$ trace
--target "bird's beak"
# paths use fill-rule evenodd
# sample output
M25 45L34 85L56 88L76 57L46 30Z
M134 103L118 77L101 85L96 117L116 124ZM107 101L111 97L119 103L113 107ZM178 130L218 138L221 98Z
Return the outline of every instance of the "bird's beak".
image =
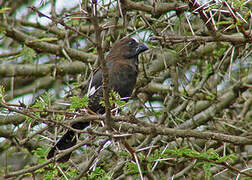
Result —
M139 54L147 50L148 50L148 48L146 44L142 43L138 43L138 46L136 50L136 53Z

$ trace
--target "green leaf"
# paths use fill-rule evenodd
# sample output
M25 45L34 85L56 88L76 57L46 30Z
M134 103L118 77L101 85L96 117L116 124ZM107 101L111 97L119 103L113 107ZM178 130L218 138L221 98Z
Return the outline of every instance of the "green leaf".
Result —
M216 23L217 26L220 25L233 24L233 21L221 21Z
M69 19L66 23L65 21L66 25L73 26L79 26L81 21L78 19L74 19L73 17L75 16L69 16L73 18L70 18L70 21Z
M70 98L71 101L71 105L69 109L71 111L73 111L79 108L87 107L88 105L88 101L89 99L87 95L85 95L85 96L81 98L82 97L74 96Z
M138 173L138 168L136 163L129 162L126 164L127 172L130 174L134 174Z
M20 54L24 56L24 60L27 62L32 63L33 61L36 57L36 52L32 49L26 46L25 45L20 53Z
M227 162L228 160L232 160L237 158L238 157L233 154L229 154L231 155L224 156L219 158L216 162L220 163L223 162Z
M111 177L107 175L105 171L100 167L96 167L96 169L88 175L91 180L110 180L111 178Z
M112 90L111 90L110 94L108 95L110 95L109 100L111 106L116 108L120 108L124 106L126 103L125 101L121 99L120 95L116 92ZM105 102L104 101L100 101L100 104L103 106L105 106Z
M47 92L45 92L45 93L41 95L41 96L37 98L33 106L32 107L38 108L42 110L51 105L52 98L52 94L51 94Z

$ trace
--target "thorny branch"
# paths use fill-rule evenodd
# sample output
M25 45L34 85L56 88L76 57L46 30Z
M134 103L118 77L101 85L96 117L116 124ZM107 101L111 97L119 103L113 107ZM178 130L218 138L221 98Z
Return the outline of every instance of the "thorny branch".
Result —
M109 81L109 77L108 70L106 64L105 58L104 57L104 53L102 47L102 46L101 27L99 26L97 16L98 12L97 7L97 1L95 0L93 0L92 3L91 21L92 21L94 28L95 32L96 44L95 44L97 49L98 55L98 59L101 65L102 72L103 86L103 95L105 104L106 120L105 120L107 128L111 130L113 125L113 121L111 120L111 116L109 98L109 86L108 88Z
M148 31L158 42L148 42L153 48L148 55L140 59L140 74L134 98L126 112L122 111L125 115L115 116L106 108L108 117L100 115L90 115L83 112L72 112L50 108L39 109L21 104L8 103L1 102L0 107L7 116L0 114L0 135L6 139L0 145L1 152L8 151L9 148L22 148L32 150L42 146L48 146L47 142L33 144L32 142L42 136L49 139L48 130L52 133L51 127L61 127L88 135L90 137L74 147L57 155L56 159L61 157L85 144L93 147L100 152L107 140L111 140L112 144L105 150L113 153L109 161L100 154L92 152L86 168L79 172L79 177L88 172L95 159L104 162L109 166L111 160L119 170L111 170L105 173L112 173L114 178L132 176L127 170L127 163L133 159L129 156L120 156L121 150L116 143L123 138L135 139L132 148L133 155L136 146L138 156L143 155L146 159L140 159L139 164L144 167L143 176L152 179L163 177L168 175L160 169L169 169L169 172L176 172L177 177L186 177L199 172L193 168L194 163L172 164L165 160L159 160L159 171L150 171L144 161L158 149L168 148L188 146L204 153L206 149L214 147L220 155L234 154L238 156L237 161L231 165L226 163L218 163L207 159L193 158L197 161L205 161L215 164L215 172L220 171L219 165L233 173L241 174L250 177L251 157L246 149L251 146L251 89L251 44L251 10L242 6L245 10L238 9L236 4L226 1L220 1L220 5L214 1L210 1L200 4L199 1L189 0L184 3L174 3L158 1L142 1L120 0L120 9L112 3L102 3L94 0L91 8L79 12L79 6L69 13L57 13L56 4L51 5L51 16L41 12L37 7L29 6L37 15L51 20L53 25L61 24L65 29L43 25L39 23L30 22L29 18L17 19L12 15L20 6L14 1L1 1L0 6L13 5L9 15L1 11L0 24L5 33L1 38L1 49L7 50L0 53L0 68L1 78L0 83L4 85L7 90L4 99L7 101L22 95L48 89L53 89L61 83L67 81L61 88L77 79L69 73L83 74L84 78L88 79L87 67L97 59L92 47L76 48L76 37L83 37L89 40L90 44L96 47L100 63L105 68L104 83L106 92L106 68L103 57L109 47L102 47L103 35L107 34L110 42L126 35ZM42 64L28 63L22 59L22 50L23 44L35 50L38 59L50 53L49 60ZM75 122L96 121L105 121L108 126L113 121L113 127L119 131L107 131L104 127L92 126L85 130L75 130L68 125ZM178 68L180 85L178 89L179 96L177 104L172 103L171 93L174 86L169 84L169 79L173 78L170 74L170 65ZM35 175L34 171L55 162L55 159L25 169L6 173L5 177L14 177L31 172ZM75 70L63 63L62 59L57 59L57 65L54 56L73 59L73 66L76 60L83 62ZM16 136L19 132L23 133L22 128L23 124L27 123L26 116L35 119L29 126L29 133L22 136ZM67 23L66 19L72 19L72 15L78 15L77 19L84 20L75 27ZM171 103L171 109L163 108L158 109L148 102ZM40 41L42 36L60 38L54 42ZM65 47L59 44L63 38L74 43ZM49 76L55 75L56 70L61 77L53 76L60 79L55 85L54 79ZM42 124L46 126L36 131L35 124ZM45 86L46 78L37 78L48 74L50 79ZM55 119L55 115L63 116L64 122ZM203 24L193 21L197 14ZM31 83L29 87L22 85L23 81ZM47 5L56 1L42 1ZM142 62L146 70L142 76ZM183 16L190 12L185 22ZM102 139L102 143L98 145L94 144ZM219 23L229 21L227 25ZM43 116L34 116L39 113ZM188 78L188 74L194 76ZM193 157L182 157L188 159Z

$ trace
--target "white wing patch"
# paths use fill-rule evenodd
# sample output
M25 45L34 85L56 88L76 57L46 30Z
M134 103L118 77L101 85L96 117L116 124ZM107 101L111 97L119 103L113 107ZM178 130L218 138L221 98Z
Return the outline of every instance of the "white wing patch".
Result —
M88 97L93 95L97 90L99 90L101 86L100 86L97 88L96 89L94 85L93 88L92 86L90 90L89 88L88 94L87 92Z
M94 94L96 90L95 86L91 87L91 86L93 79L93 73L91 73L91 75L90 82L89 82L87 95L88 97Z
M90 86L92 85L93 77L93 72L91 75L90 81L88 87L87 96L90 97L91 96L97 91L102 87L100 85L97 89L95 86Z
M95 86L94 85L90 90L89 88L88 96L90 96L94 94L96 90Z

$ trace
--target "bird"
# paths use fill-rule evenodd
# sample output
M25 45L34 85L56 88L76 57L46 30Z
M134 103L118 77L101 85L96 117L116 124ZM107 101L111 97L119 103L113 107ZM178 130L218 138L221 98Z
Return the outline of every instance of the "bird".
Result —
M122 99L128 99L131 95L135 86L138 74L138 55L143 52L149 49L146 44L137 42L134 38L126 37L117 41L113 44L111 49L107 55L105 59L105 63L108 70L108 86L109 90L113 90L119 94ZM88 86L83 90L82 94L89 94L88 108L94 112L98 114L105 114L105 107L100 104L100 101L103 100L103 92L102 87L103 83L102 78L102 69L100 68L94 72L93 77L89 81ZM72 146L76 145L77 141L76 133L72 130L68 130L60 139L50 150L47 156L47 159L51 159L56 155L58 150L65 150L72 147ZM85 128L89 126L90 122L79 122L72 125L72 128L79 130L83 130ZM67 162L70 158L71 152L56 160L61 163Z

